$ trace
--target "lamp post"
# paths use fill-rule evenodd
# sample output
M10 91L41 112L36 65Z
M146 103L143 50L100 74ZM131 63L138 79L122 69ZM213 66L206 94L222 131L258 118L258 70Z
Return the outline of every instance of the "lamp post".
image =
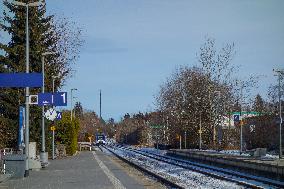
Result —
M75 116L76 113L76 110L74 110L74 118L76 118L76 114ZM73 99L77 99L79 97L73 97ZM76 103L75 102L75 104L76 104ZM73 109L72 108L72 110L73 110Z
M54 94L55 90L55 79L60 77L58 76L52 76L52 91Z
M217 122L218 122L217 125L218 123L217 128L219 125L220 110L219 106L220 108L221 91L214 91L214 95L216 92L218 96L217 102L218 106L217 107L217 117L218 115ZM213 141L214 147L215 149L216 139L216 126L214 123L213 128Z
M40 157L41 161L44 165L45 166L48 162L48 155L46 151L45 153L45 116L44 118L45 111L44 113L45 109L43 105L42 107L42 143ZM44 52L46 53L42 53L42 58L41 56L42 62L42 68L43 80L42 93L46 92L45 91L45 79L44 81L45 75L45 70L44 57L47 55L51 55L56 53L54 52Z
M201 111L199 111L199 150L201 150L202 146L202 132L201 117ZM201 108L201 97L197 97L198 103Z
M284 69L280 70L277 69L277 70L274 69L272 70L278 74L278 84L279 84L278 88L279 104L279 116L280 120L279 127L279 158L282 158L282 121L283 123L282 114L282 109L281 105L282 107L281 100L281 76L283 76L284 74Z
M28 177L29 175L29 152L29 87L26 87L25 92L25 102L26 106L25 117L25 150L26 158L25 177ZM30 3L26 3L15 1L13 1L13 4L18 6L22 6L26 7L26 24L25 28L26 36L26 73L29 73L29 32L28 27L29 23L28 22L29 18L28 15L29 7L36 7L41 5L42 3L41 1Z
M54 161L55 157L55 132L53 128L52 130L52 158ZM52 76L52 90L53 94L55 91L55 87L54 82L56 78L59 78L59 76Z
M239 84L240 88L240 115L239 113L240 117L239 120L240 118L240 154L242 154L243 150L243 117L242 113L243 97L243 89L245 86L243 81L237 80L236 83L237 87Z
M201 125L202 127L201 122L201 111L199 114L199 150L201 150L202 146L202 132Z
M71 116L70 114L71 118L71 122L72 120L72 116L73 106L72 102L73 104L73 93L72 95L73 91L77 90L77 88L72 88L71 91L71 108L70 112Z

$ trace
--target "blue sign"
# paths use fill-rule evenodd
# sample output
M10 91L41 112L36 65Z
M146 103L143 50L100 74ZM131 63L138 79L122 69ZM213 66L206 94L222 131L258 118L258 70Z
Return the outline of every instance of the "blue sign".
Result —
M234 120L235 122L239 122L240 120L240 115L234 115Z
M39 106L52 105L52 100L53 102L52 97L52 93L39 93L38 96L38 104Z
M57 115L56 118L57 120L61 120L62 118L62 112L57 111Z
M22 106L20 106L19 109L19 124L18 139L18 145L19 149L23 148L24 146L24 120L25 108Z
M56 92L58 93L54 93L53 100L53 105L58 106L67 106L67 92Z
M42 73L0 73L0 87L42 87L43 85L43 77Z
M67 92L58 92L56 93L39 93L38 96L38 105L41 106L49 105L60 106L67 106Z

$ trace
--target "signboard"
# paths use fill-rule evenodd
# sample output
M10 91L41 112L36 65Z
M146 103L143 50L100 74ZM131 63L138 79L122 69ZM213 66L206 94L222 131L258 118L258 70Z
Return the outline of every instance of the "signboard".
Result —
M41 106L49 105L60 106L67 106L67 92L58 92L56 93L39 93L38 96L38 105Z
M56 109L55 111L53 108L48 109L45 113L45 116L47 119L52 121L56 119L57 115Z
M155 129L162 128L162 126L160 125L152 125L149 127L153 128L157 128Z
M52 93L39 93L38 96L38 104L39 106L52 105Z
M240 115L233 115L233 118L235 122L239 122L240 120Z
M62 112L57 111L56 121L57 120L61 120L62 118Z
M58 93L53 93L53 105L58 106L67 106L67 92L56 92Z
M19 111L19 125L18 140L18 145L19 149L24 148L25 144L24 143L24 122L25 108L22 106L20 106Z
M55 126L51 126L50 129L51 131L55 131L56 130Z
M38 104L38 95L29 95L29 104Z
M43 85L43 77L42 73L0 73L0 87L42 87Z

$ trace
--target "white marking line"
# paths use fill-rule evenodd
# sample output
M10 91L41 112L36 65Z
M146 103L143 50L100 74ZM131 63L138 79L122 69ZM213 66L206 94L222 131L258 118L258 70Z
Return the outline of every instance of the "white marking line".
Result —
M100 167L104 172L114 186L115 188L116 189L126 189L120 181L120 180L116 178L113 174L105 165L98 157L95 152L94 150L93 153L94 157L98 163Z

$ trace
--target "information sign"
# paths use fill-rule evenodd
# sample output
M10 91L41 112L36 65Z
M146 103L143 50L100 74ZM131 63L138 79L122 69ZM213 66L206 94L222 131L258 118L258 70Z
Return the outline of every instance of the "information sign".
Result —
M56 93L39 93L38 96L38 105L41 106L49 105L60 106L67 106L67 92L58 92Z

